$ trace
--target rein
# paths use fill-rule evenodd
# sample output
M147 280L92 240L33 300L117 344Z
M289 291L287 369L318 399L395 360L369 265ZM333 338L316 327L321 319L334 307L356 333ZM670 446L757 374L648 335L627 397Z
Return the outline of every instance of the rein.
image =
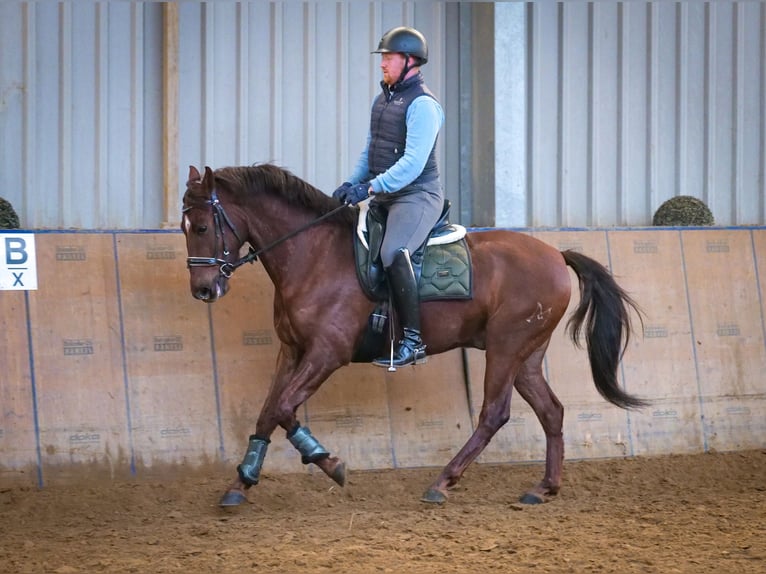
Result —
M226 213L214 189L211 194L211 198L205 202L212 206L216 237L221 237L223 244L223 258L211 257L187 257L187 267L219 266L219 271L226 279L230 278L234 271L243 265L257 260L258 256L266 252L285 241L328 218L347 206L343 204L312 221L294 230L257 250L250 246L248 254L231 263L224 260L230 253L226 245L223 224L227 225L240 243L244 243L231 220ZM183 214L192 209L188 207L182 210Z

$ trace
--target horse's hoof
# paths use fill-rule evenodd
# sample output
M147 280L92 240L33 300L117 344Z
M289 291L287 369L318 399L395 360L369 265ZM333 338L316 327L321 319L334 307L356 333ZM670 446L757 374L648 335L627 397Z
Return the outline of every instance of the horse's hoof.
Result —
M330 475L330 478L342 487L345 485L346 477L346 466L345 462L341 462L335 467Z
M247 500L246 496L242 492L234 490L235 491L229 491L225 493L219 502L219 507L229 507L238 506L243 503Z
M534 493L528 492L521 496L519 500L520 503L525 504L532 505L537 504L541 504L545 503L545 499L541 496Z
M447 500L447 496L442 492L434 488L429 488L423 495L420 501L433 504L444 504Z

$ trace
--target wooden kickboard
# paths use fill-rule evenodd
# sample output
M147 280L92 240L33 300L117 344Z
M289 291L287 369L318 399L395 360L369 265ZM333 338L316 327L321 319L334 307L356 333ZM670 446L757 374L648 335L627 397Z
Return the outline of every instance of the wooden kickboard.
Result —
M629 413L631 425L632 454L653 455L702 451L704 447L701 415L696 376L694 351L688 300L686 294L680 231L675 230L643 230L639 231L609 231L609 244L615 278L640 306L644 313L644 323L633 317L634 332L622 363L625 390L652 402L650 407Z
M564 436L566 457L570 459L580 459L631 456L630 427L628 421L628 415L625 411L602 400L600 403L594 403L587 405L579 405L575 408L570 408L565 411L564 422Z
M230 290L223 298L211 305L217 374L220 392L223 445L223 459L233 465L239 464L246 451L249 436L255 433L256 422L273 379L280 344L273 327L273 306L274 288L263 267L256 263L240 268L230 281ZM263 472L299 472L304 469L298 454L284 437L285 432L278 428L273 435L263 467ZM199 306L206 304L195 301Z
M766 337L766 229L760 229L752 231L755 254L755 259L758 271L758 283L760 290L761 315L762 327Z
M764 374L766 370L766 352L762 311L755 268L755 255L753 251L753 236L749 230L689 230L682 232L682 237L696 354L699 393L702 401L701 407L705 422L705 438L710 449L729 450L739 448L743 444L751 444L754 436L763 436L763 420Z
M722 398L710 405L705 404L704 408L708 411L713 410L713 418L715 422L710 430L717 435L722 428L727 436L734 437L731 443L735 445L734 449L745 448L766 448L766 377L762 374L760 382L756 383L756 393L752 396L730 399ZM759 286L760 318L762 332L766 338L766 229L758 229L751 231L758 273L756 279ZM711 444L717 448L715 440L710 440ZM758 321L754 316L753 321Z
M37 482L37 458L30 359L28 349L28 332L26 314L25 292L19 291L3 291L0 297L0 372L0 484L17 483L33 485Z
M716 451L733 451L766 448L766 398L762 392L754 396L719 396L703 397L701 408L705 414L705 431L707 443L706 449Z
M37 483L39 474L46 484L81 471L126 473L133 458L140 466L168 462L240 461L273 375L278 347L272 324L273 287L259 264L238 270L227 296L211 307L191 298L183 236L177 233L43 233L36 235L39 290L26 293L5 291L0 298L2 318L0 396L0 482ZM568 313L556 331L544 365L546 376L565 407L565 445L568 459L766 447L766 344L766 229L538 231L535 235L561 249L574 248L604 263L612 261L617 280L648 312L643 335L633 339L619 372L627 390L655 401L647 411L626 413L606 403L593 387L586 351L575 348L563 332ZM469 349L469 403L460 351L430 358L427 365L402 369L393 374L369 365L352 365L337 372L298 414L321 443L355 469L391 467L444 466L468 439L475 425L483 394L484 352ZM479 458L483 463L542 459L545 451L544 433L528 405L515 392L509 420ZM306 468L281 431L275 432L263 472L292 472ZM579 299L575 275L573 281L572 310Z
M137 460L146 467L159 463L215 461L220 457L220 429L216 409L216 390L212 364L209 307L194 299L189 292L189 277L185 263L186 251L182 234L141 233L117 235L118 254L133 442Z
M469 438L472 431L460 350L454 350L440 355L430 356L426 364L401 368L392 374L383 368L379 368L386 381L391 424L394 467L399 468L433 466L444 466L460 449Z
M101 464L113 469L128 468L131 452L128 428L119 315L112 234L41 234L36 237L38 280L38 290L29 293L31 336L34 357L42 467L51 466ZM45 481L61 476L61 469L42 474Z

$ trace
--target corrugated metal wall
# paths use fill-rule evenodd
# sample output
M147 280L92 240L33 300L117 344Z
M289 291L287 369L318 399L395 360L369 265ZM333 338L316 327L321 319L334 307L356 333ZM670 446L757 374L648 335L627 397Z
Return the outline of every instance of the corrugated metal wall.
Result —
M421 28L429 40L433 61L423 70L448 113L438 150L447 194L456 206L453 218L473 225L564 226L647 225L663 200L682 193L705 199L720 224L766 224L766 7L761 3L585 2L581 3L298 2L178 3L178 37L178 129L170 163L164 163L163 146L168 142L167 114L163 113L165 9L160 3L0 3L0 195L13 202L26 228L157 228L174 216L176 182L167 197L167 165L173 166L175 179L184 182L188 164L225 165L274 160L328 192L347 175L366 136L368 108L379 78L378 59L368 54L386 28L405 23Z
M511 173L510 181L498 177L496 197L501 199L523 187L522 202L514 202L515 212L498 210L498 223L532 226L584 226L647 225L662 202L676 195L692 195L703 199L711 208L718 224L763 224L766 220L766 20L766 7L763 3L743 2L570 2L528 4L521 15L518 5L496 4L496 75L501 76L520 58L525 61L526 127L523 146L518 146L519 130L503 131L503 121L497 121L496 173ZM500 51L510 24L522 19L527 38L519 50ZM496 112L513 103L501 85L495 93Z
M0 12L0 194L13 204L25 228L134 228L158 226L161 220L162 194L162 165L160 124L161 28L160 5L153 3L72 3L2 2Z
M179 135L181 163L207 164L213 167L271 161L280 164L329 193L348 176L365 141L371 101L379 89L379 58L370 54L385 31L400 24L415 25L428 37L431 61L424 69L430 88L442 98L445 91L444 29L447 9L444 3L384 3L350 2L333 4L314 2L180 4L179 76L181 89ZM439 149L444 164L443 146Z

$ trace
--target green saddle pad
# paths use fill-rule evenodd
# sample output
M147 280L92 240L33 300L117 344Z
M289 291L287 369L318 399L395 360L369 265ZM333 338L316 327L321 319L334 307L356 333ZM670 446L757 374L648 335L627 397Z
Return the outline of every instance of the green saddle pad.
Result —
M419 292L421 300L472 299L472 268L470 255L465 238L454 242L438 245L429 245L425 248L422 263L418 264L413 256L413 266L419 279ZM368 296L375 300L388 299L384 284L373 285L370 277L376 277L380 280L383 276L382 269L371 273L371 266L380 265L371 263L368 250L355 235L355 253L358 278L363 289Z
M422 300L449 299L470 299L472 295L472 269L470 257L465 238L456 242L440 245L426 246L419 281L419 293Z

